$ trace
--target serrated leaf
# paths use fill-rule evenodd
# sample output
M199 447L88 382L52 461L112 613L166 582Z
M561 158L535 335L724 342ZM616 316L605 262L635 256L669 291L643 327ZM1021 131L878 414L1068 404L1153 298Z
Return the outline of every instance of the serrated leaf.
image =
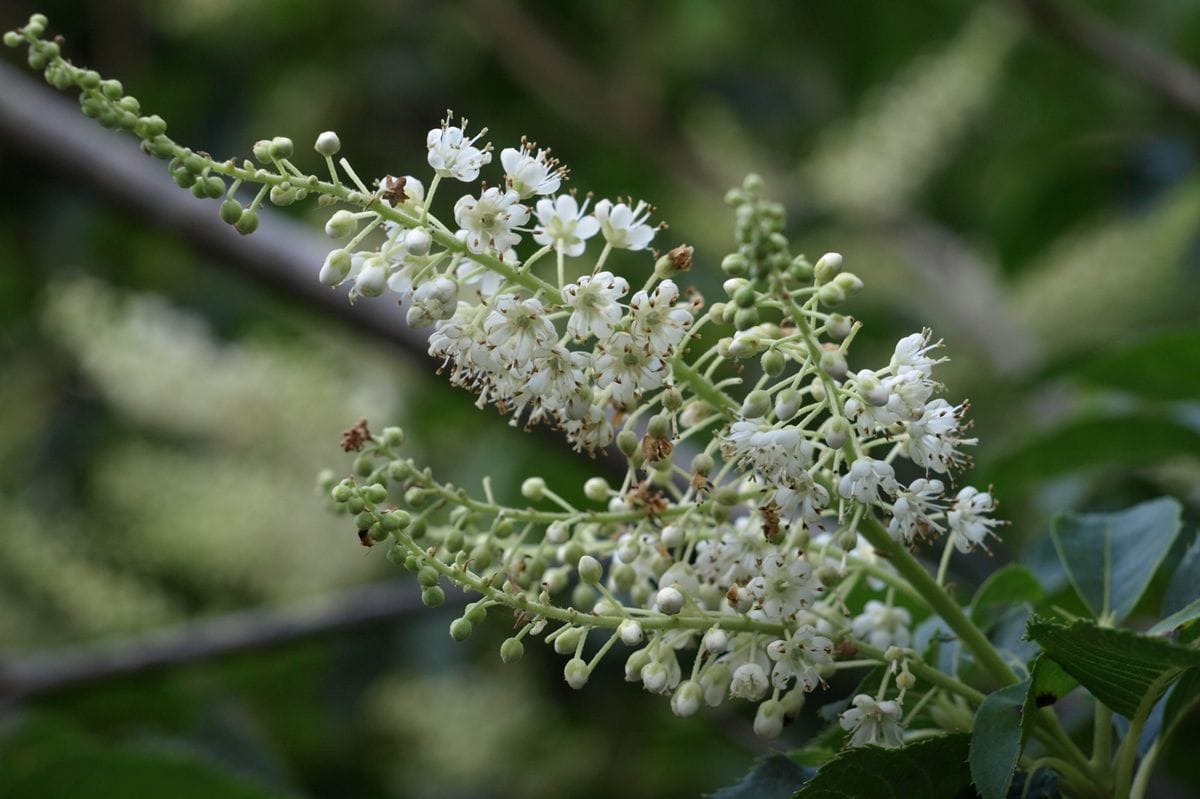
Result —
M976 592L970 607L971 620L982 626L987 619L987 611L995 605L1011 605L1015 603L1026 603L1034 607L1045 599L1044 590L1035 575L1027 568L1018 564L1009 564L996 571L988 577Z
M1132 610L1147 588L1151 579L1170 550L1181 529L1182 508L1175 499L1163 497L1140 504L1119 512L1094 514L1064 514L1056 518L1051 528L1051 534L1060 558L1074 587L1096 617L1107 615L1117 621L1123 620Z
M1167 458L1185 454L1200 457L1200 433L1172 420L1149 414L1132 414L1073 420L1051 430L1034 436L980 470L977 479L978 484L994 484L1000 496L1011 496L1026 487L1052 477L1115 463L1133 467L1157 463Z
M1018 683L998 690L987 696L976 712L972 730L969 760L972 778L976 788L985 799L1004 799L1009 793L1021 754L1030 734L1032 722L1038 710L1059 700L1078 684L1058 664L1041 655L1034 663L1029 677Z
M750 771L737 783L722 789L710 795L712 799L783 799L791 796L814 775L815 770L798 764L784 755L774 754L759 760Z
M1200 651L1181 647L1160 638L1153 638L1126 630L1102 628L1089 621L1077 621L1068 626L1036 618L1028 626L1028 633L1059 666L1111 709L1129 718L1133 718L1143 703L1156 701L1173 680L1189 668L1200 666Z
M947 799L959 796L974 797L974 791L970 787L970 771L967 761L970 735L962 733L923 739L897 749L864 747L847 750L821 768L813 779L794 795L796 799Z
M1076 376L1090 384L1117 389L1159 401L1176 401L1193 400L1200 395L1200 327L1155 333L1119 350L1106 352L1092 359L1076 371Z

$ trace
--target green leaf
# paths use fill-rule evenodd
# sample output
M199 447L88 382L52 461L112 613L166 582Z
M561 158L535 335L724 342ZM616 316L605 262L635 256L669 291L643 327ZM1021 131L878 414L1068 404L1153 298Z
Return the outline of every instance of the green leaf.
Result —
M1068 626L1035 617L1028 626L1028 635L1040 645L1046 654L1109 708L1129 718L1134 717L1142 704L1157 701L1169 684L1187 669L1200 665L1200 651L1179 646L1160 638L1153 638L1126 630L1099 627L1090 621L1077 621Z
M898 749L864 747L847 750L821 768L813 779L795 794L795 799L947 799L959 796L974 797L976 793L970 788L971 776L967 760L970 741L969 734L959 733L920 740Z
M1016 684L997 690L987 697L976 712L972 733L969 760L973 783L985 799L1004 799L1009 792L1020 756L1032 728L1031 724L1039 708L1055 703L1078 684L1053 661L1041 655L1034 663L1030 677Z
M1200 597L1190 604L1158 622L1147 631L1149 635L1160 635L1169 633L1195 620L1200 617Z
M791 796L815 773L813 769L802 766L783 755L775 754L759 760L747 775L737 783L722 789L711 795L711 799L784 799Z
M1096 617L1108 616L1117 621L1124 619L1132 610L1147 588L1151 579L1170 550L1181 529L1182 508L1176 500L1164 496L1115 513L1061 515L1052 523L1051 534L1060 558L1074 587Z
M1173 686L1166 702L1161 726L1163 738L1169 736L1177 723L1183 719L1200 701L1200 669L1195 667L1186 671Z
M1032 606L1040 604L1045 598L1045 592L1035 575L1026 567L1016 564L1009 564L991 574L977 590L971 604L970 613L972 621L979 625L986 626L987 611L996 605L1007 606L1017 603L1027 603Z
M1194 538L1180 559L1168 585L1159 614L1164 617L1171 615L1200 598L1200 537L1193 532Z
M1010 496L1031 485L1050 477L1091 469L1106 464L1133 466L1149 465L1182 454L1200 455L1200 432L1160 416L1145 414L1125 415L1078 419L1033 437L978 471L977 484L994 484L1000 496Z
M985 799L1003 799L1007 794L1024 744L1025 734L1024 719L1032 677L989 694L977 710L973 724L969 757L971 776L976 787Z
M1084 365L1075 373L1079 378L1094 385L1121 390L1155 400L1178 401L1193 400L1200 396L1200 327L1180 330L1164 331L1143 338L1120 350L1105 352Z

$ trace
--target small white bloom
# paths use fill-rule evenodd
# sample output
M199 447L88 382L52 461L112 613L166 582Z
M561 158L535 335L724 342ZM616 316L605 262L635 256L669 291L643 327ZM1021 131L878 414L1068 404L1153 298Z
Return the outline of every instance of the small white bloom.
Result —
M676 305L680 291L672 280L667 279L660 282L652 292L640 291L634 294L630 301L631 332L636 336L647 340L656 353L666 355L682 342L693 323L692 311L685 305Z
M902 707L894 700L878 701L866 694L859 694L852 699L853 708L842 713L839 717L839 723L844 730L851 732L850 747L876 745L889 748L901 746L903 731L901 724Z
M521 236L513 230L529 220L529 209L518 202L519 198L515 190L502 191L497 187L485 189L478 198L466 194L455 203L454 212L456 223L467 233L466 242L471 252L482 253L490 247L500 253L519 243Z
M780 427L753 421L739 421L733 423L724 438L726 456L735 460L744 468L754 468L770 483L776 486L797 487L810 483L811 479L806 470L812 463L813 445L801 435L799 429L793 426Z
M756 600L755 611L768 621L791 620L802 610L810 606L817 598L819 586L813 578L812 568L806 560L793 553L785 553L779 550L773 550L762 559L759 574L748 582L747 587Z
M854 462L849 471L839 480L839 492L843 498L852 498L860 502L871 504L879 502L879 491L894 493L897 488L893 467L887 462L864 456Z
M965 438L961 436L962 416L966 405L951 406L946 400L939 398L928 403L919 419L906 422L905 427L909 437L904 445L904 451L915 464L943 474L967 461L967 457L958 451L959 447L977 444L978 438Z
M982 492L972 486L966 486L958 493L954 505L947 513L947 521L952 534L956 548L961 552L968 552L978 545L982 545L988 535L995 535L992 528L1003 523L1001 521L989 518L985 515L995 511L995 502L990 493Z
M943 505L939 501L943 494L944 487L941 481L935 479L917 478L907 488L897 491L896 498L892 504L892 518L889 522L888 529L893 536L909 544L916 538L943 532L943 528L931 518L932 514L943 509Z
M622 313L618 300L628 292L629 286L625 279L606 271L592 276L582 276L578 280L563 287L561 292L564 303L573 310L567 322L567 332L577 340L583 340L590 334L602 340L609 338L620 321Z
M450 126L448 118L440 128L431 129L427 136L428 164L442 177L452 177L463 182L472 182L478 177L481 167L491 162L490 144L481 149L473 145L486 131L486 127L473 137L468 138L465 132L466 120L462 127Z
M615 205L607 200L602 200L596 204L593 213L599 223L605 239L612 247L633 250L641 250L646 248L654 237L655 229L646 224L652 209L640 200L634 208L623 202Z
M524 370L531 369L535 358L546 353L554 342L556 336L554 326L546 317L545 308L537 298L521 299L512 294L503 294L495 298L492 309L483 322L483 331L486 343L496 349L497 358Z
M438 277L420 285L413 294L412 304L407 312L406 321L412 327L422 328L431 326L437 321L451 318L458 309L457 297L458 289L454 281L444 277Z
M620 406L628 406L634 403L643 391L655 389L661 386L666 367L662 359L647 347L639 346L630 334L622 331L616 333L599 347L601 351L595 362L596 382L600 388L610 388L613 400Z
M586 241L599 231L599 222L592 216L586 214L586 201L581 208L573 195L563 194L553 199L545 198L538 201L535 207L538 223L533 236L535 242L544 245L552 245L566 256L574 257L582 254L586 247Z
M618 626L618 632L622 642L628 646L634 646L642 642L643 636L642 626L636 621L632 619L627 619Z
M854 618L851 628L854 636L864 640L873 647L886 650L889 646L908 647L911 639L910 631L911 615L906 608L890 606L876 600L871 600L866 603L863 613Z
M789 640L775 640L767 646L767 655L776 662L771 675L772 682L778 689L786 689L794 678L805 692L810 692L821 683L820 667L833 662L833 642L828 638L819 634L812 625L800 625Z
M534 155L533 145L523 141L520 148L504 148L501 153L501 163L505 170L507 184L524 199L537 195L548 195L557 192L560 187L564 171L550 155L549 150L538 149Z
M933 367L946 359L932 359L927 353L940 347L941 341L930 343L932 332L926 329L921 332L912 334L902 339L897 343L890 364L890 368L894 375L898 375L907 370L913 370L927 378L931 376Z

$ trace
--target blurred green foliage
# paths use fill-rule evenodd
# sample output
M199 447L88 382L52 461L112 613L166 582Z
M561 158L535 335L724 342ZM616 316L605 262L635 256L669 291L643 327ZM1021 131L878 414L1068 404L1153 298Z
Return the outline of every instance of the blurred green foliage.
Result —
M1005 8L948 2L796 4L710 0L634 3L196 0L19 0L0 8L0 28L19 24L33 9L47 12L74 60L118 78L186 144L218 153L245 154L255 139L283 133L302 143L333 127L361 175L422 173L424 135L449 106L488 128L498 145L526 134L555 149L582 190L647 198L671 224L658 243L696 245L692 282L719 299L719 259L733 244L722 192L752 169L791 207L792 236L813 255L839 249L868 284L851 311L868 323L856 347L865 364L884 357L896 337L928 324L947 341L949 394L973 399L979 479L992 482L1012 523L995 558L967 561L964 583L1040 547L1054 511L1116 508L1166 492L1185 500L1189 542L1200 503L1197 123L1138 84L1029 30ZM360 416L404 425L425 460L447 479L473 486L488 471L509 497L527 472L546 474L566 496L578 492L588 465L484 412L420 366L237 277L170 237L108 206L0 141L0 428L0 637L7 658L47 644L67 646L247 606L276 604L395 574L376 552L366 552L313 488L320 467L346 468L337 433ZM494 652L506 630L499 619L467 646L450 643L445 612L417 620L151 677L86 687L26 704L5 718L0 796L75 795L65 773L92 775L92 793L257 796L690 796L734 780L760 751L740 716L679 720L623 682L614 662L579 695L564 688L552 653L503 670ZM1167 0L1107 0L1090 8L1187 62L1200 61L1200 8ZM1171 778L1197 785L1183 755L1196 739L1181 735L1166 760ZM316 208L295 210L319 224Z

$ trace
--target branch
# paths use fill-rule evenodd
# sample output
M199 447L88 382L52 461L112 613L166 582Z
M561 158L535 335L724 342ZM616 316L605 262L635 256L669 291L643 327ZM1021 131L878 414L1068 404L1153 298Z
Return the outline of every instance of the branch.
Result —
M236 653L268 649L406 616L424 609L416 583L407 579L348 589L325 599L309 601L286 608L246 610L109 643L27 655L0 662L0 708L37 696L93 683L130 676ZM465 602L459 595L448 597L447 604Z
M1050 0L1008 0L1023 9L1028 18L1047 33L1079 49L1089 53L1098 60L1140 82L1184 111L1200 117L1200 73L1188 65L1125 33L1116 27L1096 16L1067 9Z

